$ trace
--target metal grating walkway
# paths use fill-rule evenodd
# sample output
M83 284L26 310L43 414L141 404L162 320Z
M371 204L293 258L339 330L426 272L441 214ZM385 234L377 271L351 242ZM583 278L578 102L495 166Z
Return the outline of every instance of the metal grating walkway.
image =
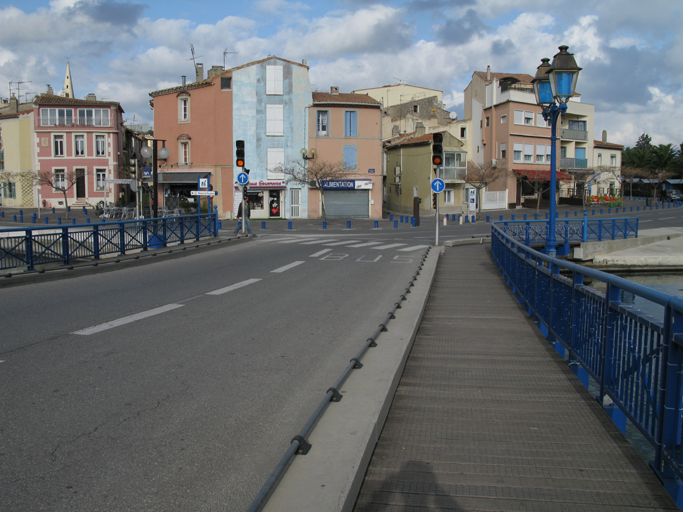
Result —
M370 464L354 510L358 512L431 511L550 511L605 512L679 510L665 488L541 334L504 282L490 257L488 245L473 245L447 249L440 259L426 311L385 425Z

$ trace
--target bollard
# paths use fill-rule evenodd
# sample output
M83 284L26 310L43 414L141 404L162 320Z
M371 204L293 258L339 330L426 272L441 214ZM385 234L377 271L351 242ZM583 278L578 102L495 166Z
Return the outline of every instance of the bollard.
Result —
M452 217L451 219L454 223L456 220L456 214L452 214Z
M91 223L91 219L89 217L86 219L86 223L89 224Z
M37 215L35 212L32 216L32 223L34 224L36 223Z
M447 221L448 217L447 214L445 217L444 215L443 221L443 225L445 226L447 225ZM414 225L414 218L413 220L413 227Z
M546 212L545 215L546 220L549 219L549 212Z
M400 222L403 223L404 223L404 217L402 214L400 217Z
M611 208L608 208L608 214L611 214Z
M534 220L538 220L538 213L537 211L534 215Z
M377 229L378 229L379 225L378 227L378 222L376 219L374 222L374 228Z
M469 216L466 215L465 218L465 223L469 223Z
M67 206L67 212L71 213L69 212L71 212L71 207L69 206Z
M604 209L602 208L600 208L600 214L602 215L604 213Z
M351 221L349 220L347 220L347 229L351 229Z
M48 224L49 223L49 219L47 216L43 219L45 219L45 224Z
M511 216L511 220L514 221L515 221L515 214L512 214Z
M486 222L489 223L490 223L490 217L488 214L486 217ZM525 221L526 219L526 213L525 215Z
M415 217L412 217L411 219L411 223L412 227L416 227L416 221Z
M74 218L72 218L72 225L75 225L76 223L76 219Z
M52 213L55 214L56 212L55 213L55 209L56 208L52 207Z
M596 210L594 209L592 209L592 215L595 215L596 214Z
M568 218L569 216L569 211L565 211L565 218Z
M576 209L574 212L574 216L577 217L578 216L578 212Z
M324 219L322 229L325 230L327 229L327 221L325 220Z
M396 220L398 219L394 220L394 228L398 228L398 220Z
M633 206L630 207L630 212L633 212Z
M61 217L58 217L57 222L60 226L62 223L62 221Z
M17 216L15 213L13 216L13 221L16 222L17 220Z
M499 218L500 221L503 221L503 215L500 215Z
M291 230L292 228L292 221L288 221L288 229Z
M461 213L458 217L458 221L461 226L464 222L463 216Z
M86 216L87 214L87 210L85 206L83 206L83 212Z
M266 221L262 221L261 229L264 230L266 229Z
M476 221L476 215L472 215L471 218L471 223L475 223Z
M4 211L0 211L0 218L4 218Z
M395 220L393 218L393 213L389 215L389 220L391 221Z
M525 220L527 220L527 215L526 212L523 216L523 220L527 221Z

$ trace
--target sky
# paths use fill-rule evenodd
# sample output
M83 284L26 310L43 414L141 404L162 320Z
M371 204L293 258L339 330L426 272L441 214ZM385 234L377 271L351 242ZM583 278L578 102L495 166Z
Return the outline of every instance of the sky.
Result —
M633 147L641 133L649 133L654 144L683 143L683 1L674 0L399 0L377 2L370 0L273 0L229 1L207 0L179 1L51 0L0 0L0 98L19 91L23 101L47 90L49 83L58 94L63 88L67 59L70 63L75 95L78 99L95 92L98 99L121 102L127 122L153 124L149 92L180 85L181 76L194 77L191 44L205 71L215 65L234 67L273 55L298 62L305 59L310 67L309 77L314 91L327 91L337 85L341 92L401 83L443 90L445 107L463 119L464 90L475 71L486 71L535 74L541 58L553 56L564 43L582 68L577 87L583 102L595 105L595 139L606 129L609 141Z

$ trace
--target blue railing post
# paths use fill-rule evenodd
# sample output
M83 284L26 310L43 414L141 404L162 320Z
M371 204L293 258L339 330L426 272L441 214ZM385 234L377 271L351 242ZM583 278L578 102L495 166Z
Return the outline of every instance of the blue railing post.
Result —
M588 214L587 210L584 210L583 222L582 229L582 241L587 243L588 239Z
M64 227L61 231L62 253L65 265L68 265L70 261L69 247L68 238L68 227Z
M142 222L143 226L143 251L147 251L149 249L148 245L149 238L149 234L148 229L147 220L143 220Z
M603 399L606 394L605 388L607 382L611 382L614 364L614 342L617 335L616 323L617 319L616 308L611 308L612 304L618 304L620 301L621 290L616 286L608 281L605 296L604 308L605 307L603 324L602 341L602 366L600 378L600 383L599 402L603 404Z
M179 224L179 237L180 239L179 244L184 244L185 240L186 229L185 228L185 217L180 217Z
M100 256L100 251L99 230L99 226L96 222L93 226L93 248L94 258L95 260L99 260Z
M26 262L29 270L34 270L35 266L34 267L33 254L33 230L31 229L26 230L25 244L25 248Z
M213 213L214 217L213 216L214 232L214 236L218 237L219 226L218 213L218 209L217 205L214 205L214 209ZM265 225L264 228L265 230Z
M119 222L118 225L119 233L119 241L120 247L119 251L121 255L125 255L125 226L123 222Z
M322 229L325 230L327 229L327 222L325 219L322 224Z

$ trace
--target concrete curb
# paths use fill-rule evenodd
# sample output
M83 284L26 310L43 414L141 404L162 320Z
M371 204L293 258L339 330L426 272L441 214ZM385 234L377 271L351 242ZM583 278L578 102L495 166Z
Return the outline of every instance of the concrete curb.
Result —
M490 243L491 239L490 235L486 236L477 237L469 239L460 239L442 242L445 247L453 247L463 245L479 244L486 243Z
M296 457L263 510L267 512L282 511L308 511L345 512L353 509L375 447L380 435L424 312L441 250L433 246L413 287L388 327L388 332L382 334L377 341L378 346L370 349L362 360L363 368L353 372L340 391L344 398L339 402L331 404L308 439L313 448L307 455Z

